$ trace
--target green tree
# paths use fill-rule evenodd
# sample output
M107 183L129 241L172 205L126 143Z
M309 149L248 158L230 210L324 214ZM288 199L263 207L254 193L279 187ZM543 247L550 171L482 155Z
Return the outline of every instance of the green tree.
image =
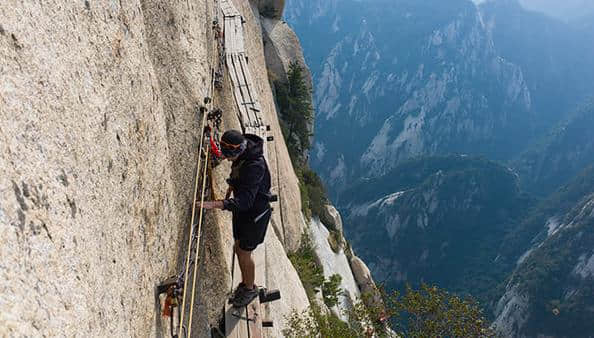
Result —
M400 313L397 329L408 337L477 337L492 336L478 304L471 298L461 298L436 287L423 284L419 290L414 290L409 286L407 286L405 295L395 303L397 309Z
M311 93L305 81L303 68L296 62L291 62L289 66L289 70L287 74L288 81L285 83L279 82L275 82L275 87L277 91L277 100L284 126L283 131L290 153L294 160L300 152L310 149L310 126L313 119L313 110L311 100Z
M303 185L301 188L305 195L303 200L305 200L304 207L308 208L313 216L317 216L327 227L332 224L331 217L327 215L326 206L328 204L328 200L324 186L319 176L315 172L308 168L304 168L299 171L298 176ZM308 215L307 211L305 214Z
M349 322L345 323L313 306L310 310L300 313L294 312L287 318L288 322L287 329L282 332L288 337L365 337L372 333L380 337L388 337L393 332L404 337L494 337L477 303L471 298L461 298L437 287L424 284L417 291L408 286L403 296L398 292L394 292L389 295L383 292L383 303L365 302L366 298L372 295L363 295L348 312Z
M322 291L325 304L329 307L335 306L338 302L338 297L342 294L342 290L340 286L342 278L339 274L333 274L329 279L325 280L322 286Z

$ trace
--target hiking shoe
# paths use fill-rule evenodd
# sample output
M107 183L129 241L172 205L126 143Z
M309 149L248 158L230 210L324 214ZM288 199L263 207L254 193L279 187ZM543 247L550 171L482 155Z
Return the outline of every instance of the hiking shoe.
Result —
M242 293L245 288L245 284L242 282L240 282L233 292L229 298L229 303L233 303L234 300Z
M242 291L243 292L238 293L234 299L233 298L232 303L233 307L240 308L246 306L250 303L256 298L258 297L259 293L258 287L254 287L253 289L248 289L244 287L243 286Z

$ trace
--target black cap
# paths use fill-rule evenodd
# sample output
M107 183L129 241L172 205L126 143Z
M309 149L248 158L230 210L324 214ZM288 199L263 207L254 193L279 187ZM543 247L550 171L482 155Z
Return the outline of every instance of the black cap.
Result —
M222 135L221 140L221 149L223 156L228 158L237 156L241 154L245 150L247 141L242 133L236 130L228 130Z
M222 135L221 140L225 143L233 145L240 145L245 139L244 135L240 132L236 130L228 130Z

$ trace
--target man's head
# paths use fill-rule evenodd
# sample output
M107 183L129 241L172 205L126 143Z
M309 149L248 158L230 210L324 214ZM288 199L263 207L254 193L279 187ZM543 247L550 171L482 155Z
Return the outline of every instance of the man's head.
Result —
M222 135L220 143L222 155L228 160L233 161L237 159L245 150L247 146L247 141L242 133L236 130L228 130Z

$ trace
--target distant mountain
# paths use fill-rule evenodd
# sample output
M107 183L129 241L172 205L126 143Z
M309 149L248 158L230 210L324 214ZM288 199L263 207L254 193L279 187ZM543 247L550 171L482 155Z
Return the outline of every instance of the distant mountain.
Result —
M340 206L345 218L345 232L357 254L369 264L376 280L384 281L389 288L400 288L406 283L430 282L462 294L470 294L478 298L486 309L493 312L496 329L505 337L534 337L539 335L561 337L590 337L594 323L588 320L594 313L594 177L594 167L586 170L570 183L539 203L520 191L516 175L508 169L485 159L461 156L419 158L406 161L385 176L359 182L344 193L357 196L349 204Z
M584 168L594 164L594 102L580 108L566 120L560 123L538 143L531 147L512 164L516 167L522 178L522 186L539 195L546 195L552 192L558 187L568 183Z
M480 8L484 20L489 28L498 52L504 57L522 68L531 96L534 109L539 118L535 126L540 136L516 158L510 163L519 172L523 187L534 193L545 196L571 180L576 174L594 162L594 139L591 135L594 127L594 107L590 101L594 94L594 31L585 24L567 24L553 19L542 14L523 10L515 0L485 2Z
M311 165L320 174L343 215L345 232L356 253L368 262L376 280L385 281L389 287L399 288L405 283L433 282L451 291L473 294L493 315L498 332L505 336L588 337L592 332L594 272L594 168L594 124L594 50L594 15L564 22L536 11L527 10L516 0L469 1L415 0L288 0L285 18L300 36L314 77L317 114Z
M519 256L516 262L517 266L506 284L504 293L497 303L495 310L496 319L494 325L500 334L507 337L515 336L528 337L544 336L565 337L591 337L594 330L594 242L594 168L589 168L569 184L558 191L532 211L529 215L505 240L501 251L503 260ZM518 248L523 248L524 252L520 255Z
M482 17L490 33L498 54L521 68L532 98L532 109L538 117L536 128L539 134L545 133L551 126L564 119L581 104L594 94L594 42L592 32L583 26L567 24L539 13L524 10L516 0L498 0L484 3L480 8ZM558 2L562 7L565 2Z
M415 158L398 166L385 176L360 182L344 193L356 196L351 203L339 206L345 216L345 231L358 255L368 263L375 275L376 280L386 281L388 286L400 289L404 283L417 283L423 280L460 293L470 293L485 302L498 296L494 292L497 286L508 274L504 267L495 264L502 241L528 212L534 201L519 192L516 175L508 169L485 159L461 156Z
M478 7L469 1L370 0L366 1L342 0L292 0L287 3L286 18L302 38L305 53L314 75L317 112L314 149L310 163L321 175L334 198L352 181L360 177L379 177L410 157L453 153L483 155L493 160L511 161L531 149L594 93L594 47L592 30L583 25L569 25L536 12L527 11L514 0L487 1Z
M426 154L457 153L481 153L501 160L513 156L532 135L531 97L520 68L506 61L497 54L487 30L475 5L465 0L448 1L421 1L411 0L358 2L346 0L340 2L298 1L289 2L286 14L288 20L302 36L306 53L311 63L316 83L316 103L317 109L315 147L311 160L313 167L320 172L335 197L348 181L361 176L380 176L408 158Z

